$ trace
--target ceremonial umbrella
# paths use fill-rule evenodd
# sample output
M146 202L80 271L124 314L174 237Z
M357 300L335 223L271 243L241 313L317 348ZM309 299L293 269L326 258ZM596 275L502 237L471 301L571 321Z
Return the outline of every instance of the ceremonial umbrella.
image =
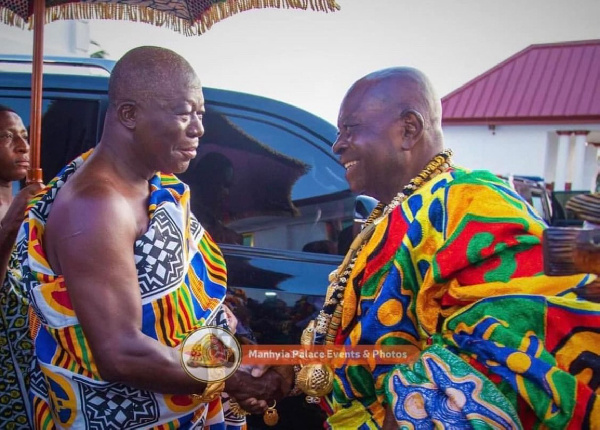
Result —
M28 182L42 182L42 172L40 166L40 152L43 61L43 23L62 19L110 19L125 20L149 23L159 26L165 26L186 35L199 35L206 31L215 23L225 18L246 10L271 7L278 8L309 9L328 12L340 9L334 0L80 0L0 0L0 21L7 24L24 27L27 23L34 32L32 72L32 91L30 137L31 153L31 166L28 176Z

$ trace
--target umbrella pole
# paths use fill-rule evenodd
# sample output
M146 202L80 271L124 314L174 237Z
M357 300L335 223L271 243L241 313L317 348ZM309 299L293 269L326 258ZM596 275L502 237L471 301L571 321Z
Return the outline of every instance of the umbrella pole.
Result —
M27 183L42 182L42 169L40 168L41 138L41 122L43 79L43 43L45 16L45 0L34 0L34 27L33 32L34 36L33 49L32 75L31 94L31 103L30 152L31 156L30 167L27 177Z

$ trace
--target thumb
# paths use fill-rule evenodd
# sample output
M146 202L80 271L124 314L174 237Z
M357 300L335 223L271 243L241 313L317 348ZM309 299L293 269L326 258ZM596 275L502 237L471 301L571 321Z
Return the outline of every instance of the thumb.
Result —
M258 378L264 375L269 368L269 366L267 365L257 365L252 369L251 373L253 377Z

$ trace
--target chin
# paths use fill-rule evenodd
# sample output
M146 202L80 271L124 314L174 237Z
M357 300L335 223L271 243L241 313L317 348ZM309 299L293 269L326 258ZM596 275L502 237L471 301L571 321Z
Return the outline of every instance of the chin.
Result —
M187 171L189 167L189 162L184 163L186 164L180 164L174 168L170 169L171 170L167 173L174 174L179 174L183 173Z
M7 175L7 180L10 181L20 181L26 179L26 178L28 170L29 169L19 168Z

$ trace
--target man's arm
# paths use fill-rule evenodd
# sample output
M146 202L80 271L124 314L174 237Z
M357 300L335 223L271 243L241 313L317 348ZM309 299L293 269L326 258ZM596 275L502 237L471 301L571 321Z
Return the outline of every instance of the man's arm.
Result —
M43 185L38 183L34 183L21 190L14 198L5 215L0 221L0 288L6 276L11 253L14 246L18 231L23 221L26 207L29 200L42 189Z
M101 378L111 382L118 382L138 388L166 393L179 394L203 393L205 383L194 380L182 368L178 351L147 336L141 331L142 317L142 306L133 252L134 243L140 232L139 213L137 222L131 203L119 194L94 187L85 191L85 197L57 202L47 226L47 246L64 276L72 304L93 354ZM269 374L265 379L254 382L251 376L236 375L228 383L234 395L239 398L245 398L244 393L235 391L241 389L270 398L277 396L274 390L278 385L276 374Z

